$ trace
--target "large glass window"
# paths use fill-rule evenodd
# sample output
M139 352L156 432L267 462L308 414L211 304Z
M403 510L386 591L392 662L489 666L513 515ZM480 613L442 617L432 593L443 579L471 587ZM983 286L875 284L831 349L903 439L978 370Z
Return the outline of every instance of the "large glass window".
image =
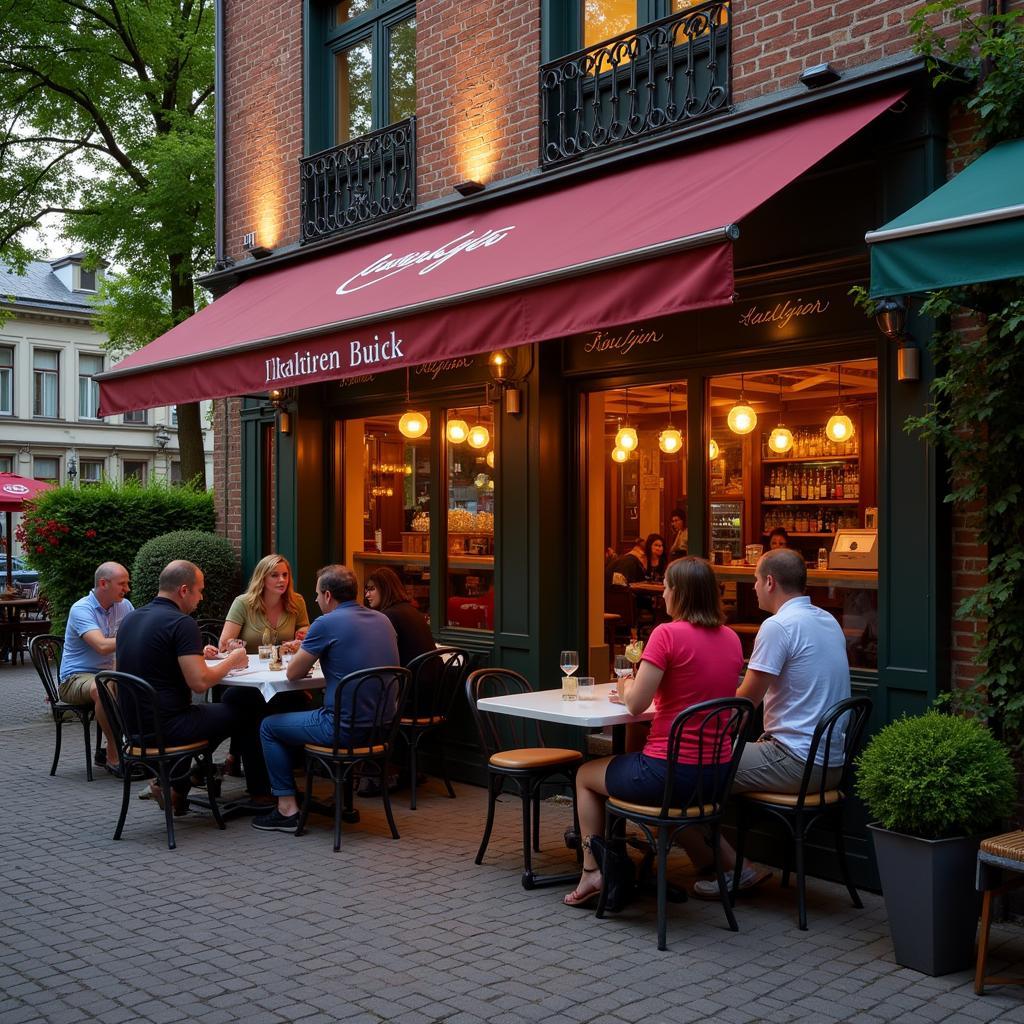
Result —
M97 418L99 403L99 386L97 381L93 379L95 375L103 371L103 355L80 353L79 358L79 418L92 419Z
M52 457L33 457L33 479L43 481L53 484L59 484L60 468L60 459Z
M13 348L0 346L0 414L7 415L13 415L13 378L14 356Z
M495 484L494 424L491 405L447 409L445 423L448 569L446 581L446 618L448 626L492 630L494 625L494 518Z
M98 484L102 481L105 470L104 461L100 459L83 459L79 462L80 486L86 486Z
M39 417L56 418L59 413L59 353L51 350L36 349L33 354L33 415Z

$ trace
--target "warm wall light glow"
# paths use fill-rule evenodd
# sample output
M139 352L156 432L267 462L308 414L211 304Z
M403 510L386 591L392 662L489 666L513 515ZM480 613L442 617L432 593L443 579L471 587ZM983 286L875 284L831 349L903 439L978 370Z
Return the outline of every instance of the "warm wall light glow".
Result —
M768 445L773 452L780 454L784 454L788 452L793 448L794 440L792 433L788 428L780 425L774 428L768 440Z
M486 459L486 463L489 467L494 468L495 464L495 454L493 450L487 452Z
M469 433L469 427L465 420L458 419L448 420L446 431L446 436L449 442L456 444L462 443L466 440Z
M624 449L627 453L636 449L638 445L638 437L635 429L627 426L619 429L615 439L615 444L617 448Z
M719 457L720 451L718 443L712 438L709 444L709 448L708 452L709 456L709 460L713 461Z
M662 431L659 436L659 447L661 451L667 454L673 454L679 451L682 446L682 436L679 430L670 427Z
M428 428L428 424L426 416L418 412L408 411L399 420L399 430L403 436L413 439L421 437L425 434Z
M616 446L611 453L612 460L617 463L624 463L628 461L629 457L629 453L626 449Z
M850 439L854 433L854 427L851 419L844 414L838 412L830 418L826 426L826 433L829 439L835 443L842 443Z
M752 407L742 404L736 404L728 413L727 422L730 430L735 433L741 435L749 434L757 425L757 415Z
M477 424L470 429L466 439L469 446L475 449L481 449L486 447L490 442L490 434L487 428L481 424Z

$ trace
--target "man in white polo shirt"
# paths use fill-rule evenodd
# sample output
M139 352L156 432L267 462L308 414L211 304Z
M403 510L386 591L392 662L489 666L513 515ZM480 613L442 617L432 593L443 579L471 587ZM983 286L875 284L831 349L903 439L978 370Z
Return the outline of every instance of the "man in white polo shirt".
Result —
M814 729L828 708L852 695L845 636L835 616L813 605L804 593L807 577L806 566L799 552L785 547L766 552L757 563L754 586L760 608L771 615L759 628L748 668L736 695L764 704L764 732L756 742L746 744L733 786L732 792L762 791L792 793L799 791ZM843 736L834 736L826 785L838 784L843 758ZM746 864L741 875L740 889L751 888L770 876L770 871ZM694 895L718 899L717 882L704 880L695 883ZM722 841L723 863L730 868L734 862L734 852ZM820 781L820 766L812 774L812 787ZM815 761L823 767L824 750L819 750Z

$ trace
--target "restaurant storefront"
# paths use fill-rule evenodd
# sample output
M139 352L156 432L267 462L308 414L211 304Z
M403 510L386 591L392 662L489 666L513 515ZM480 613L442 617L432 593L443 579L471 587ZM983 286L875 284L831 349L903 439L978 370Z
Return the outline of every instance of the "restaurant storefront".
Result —
M854 305L848 290L869 278L863 233L934 187L945 140L929 100L899 91L869 97L721 145L551 192L377 243L249 279L210 306L211 316L170 339L149 361L127 362L103 381L106 411L178 389L179 397L276 391L287 424L266 398L248 397L242 416L245 560L248 568L270 546L292 557L302 584L326 561L346 561L362 577L384 564L401 575L439 640L465 646L546 686L557 685L560 649L584 650L592 675L607 676L611 649L659 620L658 594L639 592L614 607L605 563L652 533L672 544L672 512L685 513L685 550L714 560L729 616L748 652L759 622L747 553L781 526L809 561L811 599L837 616L847 637L855 691L873 698L875 727L901 713L922 711L945 683L946 570L936 460L902 425L925 405L932 371L923 356L919 380L898 380L896 350ZM453 731L448 759L457 776L475 778L479 759L467 724ZM309 297L311 281L349 304L351 317L326 316ZM419 235L471 242L456 254ZM851 853L866 872L867 848L854 837ZM616 444L623 427L635 430L633 448ZM454 279L448 298L436 288L446 273ZM567 226L559 213L571 205L578 217ZM529 217L540 234L516 234Z

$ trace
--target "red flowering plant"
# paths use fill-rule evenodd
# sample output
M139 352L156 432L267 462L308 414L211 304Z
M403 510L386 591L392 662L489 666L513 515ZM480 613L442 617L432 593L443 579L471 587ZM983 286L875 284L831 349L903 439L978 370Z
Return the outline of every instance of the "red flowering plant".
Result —
M106 482L85 487L63 486L45 491L26 504L16 535L30 566L39 572L40 588L49 602L55 631L62 630L70 606L92 588L95 570L102 562L113 561L131 568L138 550L147 540L176 529L214 530L215 518L212 495L189 487L172 487L161 481L145 485L131 481L123 485Z

